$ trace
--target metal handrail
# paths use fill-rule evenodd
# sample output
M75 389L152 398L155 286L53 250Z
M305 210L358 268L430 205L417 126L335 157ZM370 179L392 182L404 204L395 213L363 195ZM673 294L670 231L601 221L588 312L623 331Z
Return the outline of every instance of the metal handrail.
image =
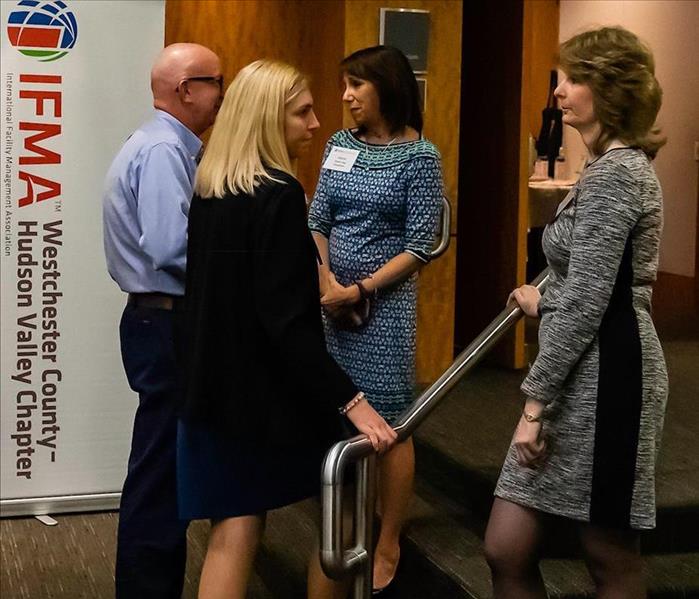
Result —
M442 196L442 210L440 222L440 236L437 246L430 252L431 259L435 259L445 253L448 248L450 243L451 227L451 206L449 201L446 196Z
M373 566L372 533L375 488L372 482L375 456L371 443L366 435L359 435L350 439L339 442L332 446L326 455L322 468L321 487L322 518L320 559L323 570L330 578L339 579L356 570L354 597L358 599L368 598L371 591L371 570ZM504 335L524 315L520 307L516 306L511 308L505 308L467 348L460 353L450 367L403 412L394 426L399 442L409 437L440 401L456 384ZM357 461L357 499L355 505L355 545L348 549L343 549L343 483L347 465ZM548 267L531 283L543 293L549 281Z

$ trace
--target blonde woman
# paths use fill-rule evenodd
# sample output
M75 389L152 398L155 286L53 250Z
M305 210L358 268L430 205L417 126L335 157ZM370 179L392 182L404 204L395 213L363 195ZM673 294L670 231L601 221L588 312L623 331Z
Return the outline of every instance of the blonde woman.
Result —
M347 422L369 436L377 452L387 450L395 441L395 434L326 351L318 293L317 252L306 223L304 191L294 176L294 160L306 150L319 124L313 109L313 100L304 77L290 65L271 61L257 61L242 69L227 91L198 171L189 218L188 264L181 344L184 369L183 408L178 431L178 499L182 519L211 518L212 528L199 589L199 598L243 598L267 511L318 494L321 459L330 445L344 436Z

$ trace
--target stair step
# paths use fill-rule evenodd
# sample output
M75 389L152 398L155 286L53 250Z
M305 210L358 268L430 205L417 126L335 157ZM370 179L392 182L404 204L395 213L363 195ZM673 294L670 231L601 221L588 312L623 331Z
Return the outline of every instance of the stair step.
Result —
M492 500L492 492L522 405L518 388L523 373L481 367L462 381L423 424L415 437L417 460L416 498L404 533L400 572L396 582L397 595L403 599L489 599L492 595L489 570L483 556L482 539ZM697 387L686 376L699 360L699 344L677 341L666 347L671 384L671 393L658 472L658 530L643 535L644 561L648 576L649 596L654 599L699 597L699 470L694 431L699 430L699 412L692 406ZM316 500L311 500L269 513L265 538L256 561L254 586L247 599L304 599L307 562L314 548L320 509ZM577 550L574 531L562 527L556 531L560 541L547 547L541 569L551 599L592 599L593 585Z
M320 520L320 506L316 500L312 499L271 512L268 516L265 536L255 563L255 572L271 592L271 597L278 599L302 599L306 597L306 572L311 553L316 550L317 524ZM453 595L443 592L431 569L426 571L418 569L424 564L420 558L414 563L416 570L411 565L412 556L408 550L406 555L407 559L402 565L398 588L401 599L444 599ZM249 592L249 599L267 599L266 595L259 595ZM417 523L419 518L413 517L410 522ZM443 575L442 582L450 582Z
M424 587L433 590L420 595L423 599L492 599L490 572L484 557L481 528L477 516L466 508L457 504L423 481L418 486L411 517L406 527L403 543L403 558L414 575L427 582ZM651 555L643 557L648 587L648 596L652 599L667 599L699 597L699 552L687 553ZM582 559L546 558L541 561L541 569L548 595L552 599L593 599L594 586ZM415 588L411 579L404 586ZM473 532L474 521L479 533Z
M210 527L209 520L197 520L191 522L188 529L187 569L185 575L185 581L183 599L193 599L197 596L202 564L201 559L206 553L206 546L208 542ZM278 597L266 585L257 571L253 571L250 578L247 595L248 599L274 599Z
M415 435L418 473L446 494L467 501L469 506L486 518L492 502L492 495L522 404L519 388L523 373L481 366L462 380L425 421ZM694 451L696 431L699 427L699 412L695 408L696 382L687 375L699 361L699 342L674 341L665 343L671 389L657 474L657 529L642 535L643 548L647 553L670 552L687 552L699 550L699 536L691 531L699 530L699 452Z
M651 555L643 557L649 599L682 599L699 597L699 553ZM542 561L541 569L550 599L592 599L594 595L594 587L583 562L579 560L559 559L547 559ZM574 590L570 581L576 581Z
M404 533L400 571L396 583L397 596L403 599L490 599L492 595L489 569L484 557L482 540L484 524L479 515L465 506L448 498L424 480L420 479ZM315 550L316 528L319 517L318 501L310 500L269 513L264 540L257 557L248 599L303 599L306 595L306 569L311 552ZM649 597L656 599L699 597L699 553L652 555L644 557L648 577ZM592 583L582 561L574 559L547 558L541 562L542 573L551 599L590 599L594 596Z
M482 524L475 513L444 496L425 482L419 482L402 543L402 561L396 584L397 595L404 599L490 599L492 595L489 570L483 554L482 541ZM314 499L269 513L265 538L255 563L255 572L248 595L248 599L301 599L305 597L305 578L308 559L315 546L316 525L319 507ZM699 553L652 555L644 557L650 599L666 599L699 597ZM550 599L591 599L594 595L593 585L582 561L573 559L544 559L540 565Z
M483 554L481 538L463 523L473 516L464 508L454 504L432 491L426 485L420 484L412 503L411 516L404 532L402 544L402 558L405 562L401 567L397 583L405 586L403 578L406 569L420 574L419 579L427 582L424 599L478 599L490 596L490 572Z
M320 508L316 499L310 499L299 503L269 512L267 518L265 534L255 562L255 571L264 582L274 598L306 599L306 577L308 564L312 553L317 548L318 526L320 519Z

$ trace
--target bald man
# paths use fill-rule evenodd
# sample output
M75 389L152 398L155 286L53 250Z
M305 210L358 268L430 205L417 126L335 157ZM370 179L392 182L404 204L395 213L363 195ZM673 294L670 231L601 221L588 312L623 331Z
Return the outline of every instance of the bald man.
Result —
M151 83L155 111L151 118L130 136L113 161L106 178L103 206L104 245L109 273L128 297L120 325L121 354L129 384L140 396L135 416L128 470L121 497L115 581L117 599L180 598L182 589L186 556L186 523L178 520L175 465L177 381L173 342L173 310L184 293L187 220L197 160L203 142L198 138L213 122L222 99L223 83L220 60L214 52L197 44L172 44L161 51L151 71Z

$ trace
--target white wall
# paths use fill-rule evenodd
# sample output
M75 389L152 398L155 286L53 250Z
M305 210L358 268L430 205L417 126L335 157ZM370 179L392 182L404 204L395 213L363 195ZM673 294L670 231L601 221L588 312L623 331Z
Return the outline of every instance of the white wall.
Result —
M560 4L560 40L564 41L580 31L603 25L620 25L634 32L651 46L656 60L656 75L664 91L663 105L657 120L668 139L667 145L661 149L655 162L655 167L663 188L665 207L665 227L661 246L660 269L666 272L693 277L697 221L697 207L698 165L694 158L694 143L699 140L699 0L562 0ZM566 126L564 142L571 164L575 164L585 150L576 132Z

